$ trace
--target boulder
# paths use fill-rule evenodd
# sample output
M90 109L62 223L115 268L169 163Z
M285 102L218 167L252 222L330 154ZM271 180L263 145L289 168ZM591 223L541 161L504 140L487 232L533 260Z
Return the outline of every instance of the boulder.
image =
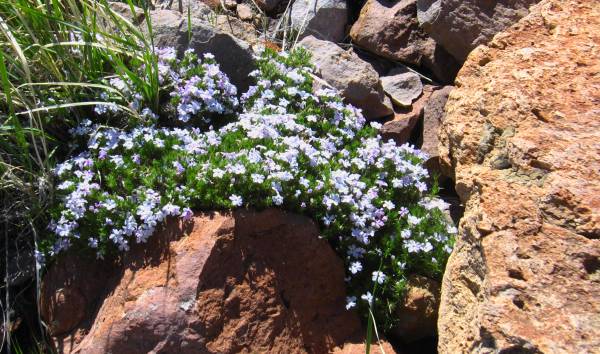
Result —
M439 159L439 152L438 148L439 142L438 134L439 136L440 127L444 120L445 114L445 110L444 110L449 94L452 90L454 86L446 86L438 90L434 91L424 107L423 116L423 130L421 150L428 154L429 157L425 164L429 171L439 174L442 172L440 168Z
M407 343L436 335L439 303L440 299L440 286L439 282L422 276L414 275L408 278L407 287L407 291L403 303L396 311L396 315L400 320L399 324L392 329L391 334Z
M139 8L140 7L133 6L133 11L132 13L131 8L128 4L121 2L112 2L108 2L108 3L112 11L113 11L124 18L128 21L135 25L140 24L143 20L145 15L143 9Z
M378 0L367 0L361 11L358 19L353 25L350 32L350 36L354 44L379 56L428 70L440 81L444 83L451 83L460 67L456 60L440 46L424 31L420 28L417 19L417 9L416 0L402 0L398 1Z
M164 9L177 11L187 17L189 11L191 17L200 18L206 18L213 13L212 9L220 6L220 0L207 1L189 0L182 0L181 3L177 0L157 0L154 2L156 9Z
M224 0L224 2L223 3L225 8L230 10L235 11L237 7L237 1L235 0Z
M586 353L597 352L600 347L600 181L600 108L600 62L597 57L600 46L600 3L596 1L566 0L543 0L515 25L495 36L489 46L480 46L470 54L456 81L456 88L450 93L440 135L440 154L445 167L454 172L457 192L466 205L454 251L449 260L443 282L438 328L440 353Z
M422 94L423 88L420 76L416 73L404 67L398 67L391 70L387 75L380 78L384 91L392 100L392 102L400 106L405 107L411 106L412 102Z
M274 10L278 7L281 2L281 0L255 0L256 5L262 10L266 12L270 12Z
M380 130L380 134L385 140L392 139L399 145L409 142L418 122L422 118L424 108L435 87L430 85L425 85L421 96L409 107L396 107L395 110L393 119L384 123L383 124Z
M254 15L253 14L252 10L249 5L244 4L240 4L236 6L236 11L239 18L244 21L251 21Z
M236 17L231 16L227 15L216 15L216 20L214 23L215 28L222 32L229 34L238 39L240 39L247 43L251 45L256 45L259 41L256 31L253 25L249 23L243 21Z
M146 243L136 245L117 263L93 261L75 253L61 260L49 270L42 284L42 312L46 321L54 326L52 334L59 352L105 353L237 353L241 352L298 353L325 353L344 346L345 340L362 331L356 313L345 309L344 266L326 241L319 238L319 230L310 219L273 209L262 212L240 211L229 214L217 213L199 214L187 223L172 220Z
M366 345L364 341L352 341L344 344L343 347L339 347L333 350L331 354L362 354L366 353ZM396 352L390 343L384 340L380 340L379 342L373 342L370 347L370 354L396 354Z
M192 48L199 54L212 53L223 71L229 76L231 82L235 84L240 92L245 91L253 81L249 74L255 67L252 49L248 43L216 28L201 18L192 18L189 26L187 17L176 11L170 10L155 10L150 12L150 16L153 26L154 42L156 46L174 46L181 55L188 48ZM191 29L191 38L187 30Z
M488 43L496 33L503 31L528 13L529 7L541 0L495 0L491 1L471 0L417 0L417 12L418 20L423 29L461 63L465 60L468 54L479 45Z
M294 0L291 6L290 15L290 23L293 29L299 32L301 38L311 35L317 38L333 42L340 42L345 38L348 15L346 0Z
M316 67L316 74L333 87L339 90L346 101L362 109L366 118L373 119L387 116L393 113L391 101L384 93L377 73L370 64L362 60L353 51L346 51L334 43L318 39L312 36L307 36L298 44L304 47L312 53L311 63Z

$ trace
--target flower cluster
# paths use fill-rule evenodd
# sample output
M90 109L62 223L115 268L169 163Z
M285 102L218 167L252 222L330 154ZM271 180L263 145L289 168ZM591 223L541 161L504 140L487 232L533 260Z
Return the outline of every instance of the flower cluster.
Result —
M374 303L381 303L376 312L383 325L391 325L394 319L393 310L403 295L407 274L416 273L439 278L452 245L452 234L457 231L444 215L447 204L436 198L425 182L429 174L422 166L424 154L408 145L398 146L392 141L384 142L377 133L378 124L367 124L360 111L342 102L337 92L330 90L313 92L307 53L299 49L289 54L266 51L257 60L256 83L241 97L243 110L235 120L216 129L149 127L140 127L127 131L86 126L80 129L91 134L85 151L59 165L56 171L64 197L56 210L51 228L54 234L49 251L55 254L75 244L91 246L102 256L112 249L127 250L132 242L145 242L168 216L190 218L193 210L222 209L241 207L263 208L275 206L310 216L321 224L323 236L329 239L346 264L349 287L348 308L356 307L365 310ZM187 97L203 97L182 93L177 103L187 105ZM208 98L202 104L208 112L212 109ZM205 77L214 77L207 68Z
M209 53L204 54L201 61L192 49L185 51L182 61L178 59L174 48L156 48L156 70L147 70L147 65L141 65L138 72L146 81L150 81L154 73L162 91L169 95L170 100L164 108L159 107L159 112L154 112L151 108L146 106L142 87L144 83L131 78L118 76L109 80L109 86L126 102L128 107L150 122L155 123L159 116L170 116L172 110L179 121L185 123L194 118L206 123L210 123L208 114L216 114L221 115L234 113L238 107L237 89L220 69L213 55ZM116 113L118 109L115 103L108 102L108 104L98 104L94 110L96 114L103 115L109 112ZM112 97L106 91L99 96L104 101L110 101Z

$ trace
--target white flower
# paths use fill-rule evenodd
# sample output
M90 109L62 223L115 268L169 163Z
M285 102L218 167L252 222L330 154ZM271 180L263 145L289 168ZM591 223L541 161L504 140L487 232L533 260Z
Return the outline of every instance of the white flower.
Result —
M238 207L242 205L243 201L242 197L234 194L229 197L229 198L231 202L234 207Z
M372 274L372 281L379 283L377 284L382 284L385 282L386 276L383 272L379 271L374 271Z
M448 225L447 229L446 231L450 234L455 234L459 231L458 230L455 226L452 225Z
M348 296L350 297L346 297L346 309L349 310L352 308L354 308L356 306L356 302L357 298L354 296Z
M410 238L412 233L411 234L411 230L407 229L405 229L401 231L401 237L406 240Z
M254 173L254 174L251 175L251 178L254 183L260 184L264 182L265 178L263 175Z
M214 168L216 169L213 169L213 176L216 178L222 178L224 176L225 172L224 170L218 168Z
M67 181L69 180L63 182L57 186L58 189L63 190L67 189L74 185L75 184L71 181Z
M410 225L417 225L421 223L422 219L412 215L408 215L407 220Z
M273 203L278 206L279 206L283 204L284 199L280 194L276 194L276 195L272 197Z
M371 293L370 292L366 292L368 293L362 295L361 298L361 299L365 301L371 305L373 301L373 297Z
M186 207L187 208L184 208L181 214L181 216L183 219L184 220L189 220L193 217L193 213L191 209Z
M393 210L395 207L394 203L390 201L386 201L383 203L383 207L389 210Z
M355 274L361 271L363 267L362 266L361 262L355 261L357 262L353 262L350 264L349 271L353 274Z
M286 76L291 79L294 83L299 84L304 82L305 81L305 77L299 73L297 69L293 69L295 70L290 71Z

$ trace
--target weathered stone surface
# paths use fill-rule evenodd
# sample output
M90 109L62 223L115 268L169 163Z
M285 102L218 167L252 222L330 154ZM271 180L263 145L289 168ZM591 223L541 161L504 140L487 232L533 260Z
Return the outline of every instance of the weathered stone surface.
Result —
M189 11L191 17L204 18L213 13L212 9L220 6L220 0L209 1L189 0L182 0L181 3L177 0L158 0L154 2L156 9L174 10L182 13L186 18ZM124 4L128 7L130 5Z
M236 10L237 6L237 1L235 0L224 0L224 4L225 8L229 9L230 10Z
M291 18L291 26L296 30L300 32L300 38L311 35L319 39L335 42L340 42L345 38L348 13L347 12L346 0L295 0L291 7L290 20Z
M216 20L214 24L216 28L222 32L229 34L236 38L244 41L251 45L256 45L259 40L255 29L252 24L242 21L235 17L227 15L217 15Z
M490 1L472 0L417 0L418 20L421 26L441 45L460 62L464 62L468 54L478 45L488 43L495 34L509 27L528 13L528 8L541 0L494 0Z
M423 115L423 111L426 104L434 89L434 87L430 85L425 85L423 88L423 93L411 106L403 108L395 108L394 117L392 120L385 122L380 130L380 133L385 140L392 139L398 144L400 145L408 142L418 121Z
M258 7L260 7L263 11L267 12L270 12L276 9L281 2L281 0L254 0Z
M366 353L366 345L364 341L357 341L346 343L343 347L337 348L331 354L362 354ZM384 340L380 340L382 341L372 343L370 347L370 354L396 354L396 352L393 348L390 343Z
M459 68L458 62L440 46L426 33L420 28L417 19L417 11L416 0L389 1L385 0L368 0L361 10L359 18L351 28L350 35L353 43L366 50L386 58L399 61L427 69L433 73L437 79L445 83L452 82Z
M406 107L410 106L414 100L420 96L423 90L423 86L419 75L414 72L402 67L398 67L391 70L387 75L380 78L384 91L391 97L392 101L398 105Z
M252 50L249 44L237 38L214 27L203 19L197 18L191 18L191 25L188 26L187 17L176 11L170 10L155 10L150 13L153 25L154 43L158 46L170 46L176 48L181 55L188 48L192 48L199 54L212 53L215 57L221 68L229 77L232 83L236 85L240 91L245 91L252 82L252 78L248 75L255 67ZM191 39L190 41L187 27L191 28Z
M445 118L445 110L444 110L449 94L452 90L454 86L446 86L438 90L434 91L424 107L423 116L423 133L421 150L427 153L429 157L425 164L430 172L441 173L439 158L439 149L438 151L440 127Z
M334 43L317 39L313 35L300 40L299 45L304 47L312 53L311 61L316 67L316 74L332 86L339 90L344 98L350 103L362 109L365 117L371 119L384 117L393 113L392 105L389 99L384 93L377 73L371 65L361 59L354 53L350 51L346 51Z
M54 299L63 290L78 292L85 303L86 320L76 323L78 336L64 335L54 337L64 352L101 353L221 353L258 352L281 353L325 353L343 345L346 340L362 330L356 314L345 309L344 266L326 241L318 238L319 230L309 219L273 209L261 212L237 211L233 215L216 213L198 215L189 223L172 220L164 230L154 235L147 244L137 245L123 257L121 266L108 265L79 258L65 267L61 262L50 270L43 283L43 299ZM72 311L69 307L44 301L46 320L59 326L72 325L73 319L67 317ZM77 266L94 272L81 274Z
M251 21L253 17L253 14L252 10L249 5L243 4L239 4L236 9L237 14L240 19L244 21Z
M407 285L407 292L403 304L397 309L397 315L401 320L399 324L392 330L392 334L406 342L412 342L427 337L433 337L436 333L437 320L440 297L440 286L439 282L420 276L417 275L409 277Z
M140 7L133 6L133 11L132 13L131 8L128 4L121 2L108 2L109 6L110 6L111 10L118 14L133 24L138 24L142 22L144 18L144 13L143 9L139 8Z
M443 282L439 325L439 353L477 352L546 353L582 353L597 352L600 345L600 179L600 89L600 3L596 1L566 0L544 0L530 9L531 13L503 33L496 35L489 46L480 46L469 55L446 105L446 114L441 133L441 155L446 166L454 169L457 191L466 205L455 249L450 258Z

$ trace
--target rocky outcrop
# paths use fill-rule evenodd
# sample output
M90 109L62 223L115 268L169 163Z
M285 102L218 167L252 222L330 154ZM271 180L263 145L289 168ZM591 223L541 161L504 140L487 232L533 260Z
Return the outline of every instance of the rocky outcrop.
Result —
M256 31L253 25L249 23L243 21L236 17L231 16L227 15L215 15L213 26L220 31L231 35L238 39L240 39L251 45L256 45L259 41Z
M411 342L428 337L435 337L437 330L437 322L440 297L440 286L439 282L417 275L413 275L408 279L407 286L407 292L403 302L396 312L397 317L402 319L396 327L392 329L391 334L401 339L405 342Z
M353 52L345 50L333 43L317 39L309 35L298 44L312 53L311 61L316 67L316 74L330 85L339 90L342 96L350 103L363 110L365 117L371 119L384 117L393 113L391 101L384 93L377 73L370 64L360 58Z
M445 83L452 82L459 68L458 62L420 28L417 19L417 9L416 0L389 1L385 0L368 0L361 10L359 18L351 28L350 36L354 44L379 56L423 68L432 72L437 79Z
M384 90L390 97L395 104L405 107L411 106L412 102L422 94L423 88L420 77L417 73L411 71L404 67L399 67L393 69L384 76L380 78Z
M366 346L364 341L357 341L345 343L343 347L335 349L331 354L362 354L366 353ZM396 354L396 352L389 342L381 340L381 341L371 344L370 349L370 354Z
M62 258L45 276L42 288L42 312L60 352L99 353L237 353L242 352L297 353L324 353L344 346L345 341L361 333L360 324L355 313L345 310L344 270L342 263L325 240L319 239L317 226L306 218L273 209L261 212L239 211L229 214L200 214L187 223L171 220L164 230L154 235L147 244L138 245L125 255L120 263L90 262L86 255Z
M236 7L236 11L237 15L241 20L246 21L250 21L252 20L254 15L252 11L251 7L245 4L238 4Z
M418 14L418 21L425 31L440 44L461 63L465 60L468 54L479 45L488 43L495 34L509 27L528 13L528 8L541 0L495 0L491 1L471 0L417 0Z
M438 147L439 143L439 137L440 127L444 120L445 114L445 107L449 94L452 90L454 86L445 86L433 92L426 104L423 113L423 129L421 150L429 155L425 165L429 171L438 174L442 172L440 168Z
M409 141L418 122L422 118L425 105L434 91L435 87L430 85L425 85L423 88L423 93L411 106L405 107L396 107L394 114L393 119L384 123L380 130L380 133L385 140L392 139L399 145L406 143Z
M275 10L281 2L281 0L255 0L255 2L259 8L263 10L264 11L269 12Z
M341 42L345 37L348 14L346 0L294 0L291 6L290 17L290 23L293 29L299 32L300 38L310 35L320 39L335 42Z
M441 155L446 167L454 169L457 191L466 205L455 248L450 258L443 281L439 325L439 353L592 353L600 348L600 204L600 107L600 60L600 3L596 1L568 0L545 0L531 8L531 13L505 32L497 35L490 44L473 51L459 74L446 106L447 114L442 126Z

